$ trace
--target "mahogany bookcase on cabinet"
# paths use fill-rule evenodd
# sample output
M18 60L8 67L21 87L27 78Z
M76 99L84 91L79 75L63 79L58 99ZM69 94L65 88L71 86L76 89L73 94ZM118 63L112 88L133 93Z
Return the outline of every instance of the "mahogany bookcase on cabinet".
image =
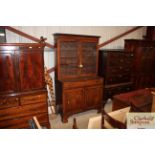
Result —
M44 44L37 44L32 43L28 44L24 43L6 43L4 44L0 44L0 128L29 128L28 120L32 119L33 116L37 116L40 123L44 126L49 127L48 113L47 108L47 92L45 84L44 75Z
M67 122L68 117L76 113L84 111L91 109L101 109L101 103L103 96L103 79L97 76L98 66L98 52L97 48L99 37L97 36L76 35L68 34L58 34L54 34L56 52L56 73L55 77L56 85L56 102L62 115L62 121Z

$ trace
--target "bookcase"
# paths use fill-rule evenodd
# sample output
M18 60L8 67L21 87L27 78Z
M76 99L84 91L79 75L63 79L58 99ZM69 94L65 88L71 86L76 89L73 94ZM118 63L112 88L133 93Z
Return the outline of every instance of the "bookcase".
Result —
M103 78L97 76L98 72L98 51L97 47L99 39L99 37L97 36L76 35L72 34L62 34L58 33L54 35L56 51L56 72L55 76L56 88L56 103L59 108L59 110L62 115L62 122L68 122L68 117L76 113L82 112L91 109L101 109L101 103L103 99Z

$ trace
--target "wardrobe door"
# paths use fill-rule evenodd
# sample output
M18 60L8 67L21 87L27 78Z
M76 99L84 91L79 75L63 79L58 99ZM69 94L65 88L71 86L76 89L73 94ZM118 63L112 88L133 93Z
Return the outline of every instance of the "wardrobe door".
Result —
M29 50L25 49L27 50L24 50L20 51L19 61L20 79L20 85L21 91L25 91L39 89L44 88L45 84L44 79L44 65L43 56L43 52L44 51L35 49Z
M9 93L13 92L17 89L16 85L17 79L16 81L15 68L15 58L14 51L7 51L3 50L5 51L0 51L0 93Z

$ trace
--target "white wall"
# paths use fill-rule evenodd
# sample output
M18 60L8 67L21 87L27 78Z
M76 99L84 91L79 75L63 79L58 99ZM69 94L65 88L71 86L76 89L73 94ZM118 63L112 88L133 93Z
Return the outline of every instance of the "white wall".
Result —
M43 36L47 38L47 42L54 44L53 35L55 33L70 33L77 34L96 35L101 36L100 40L100 44L101 43L126 31L134 27L132 26L17 26L13 28L15 28L27 33L38 38L40 38L40 36ZM102 48L116 48L114 49L123 48L124 46L124 39L142 39L142 36L145 35L146 31L146 27L143 27L118 40ZM32 42L32 41L15 34L9 31L6 31L7 38L7 42L27 42ZM45 65L49 68L55 66L54 57L54 52L48 52L49 50L52 51L52 49L47 49L45 53Z

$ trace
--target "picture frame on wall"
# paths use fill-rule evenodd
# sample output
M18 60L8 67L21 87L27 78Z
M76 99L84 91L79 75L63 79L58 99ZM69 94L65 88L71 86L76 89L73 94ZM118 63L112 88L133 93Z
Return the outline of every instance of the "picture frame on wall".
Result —
M0 26L0 43L6 43L6 35L5 28L1 28Z

